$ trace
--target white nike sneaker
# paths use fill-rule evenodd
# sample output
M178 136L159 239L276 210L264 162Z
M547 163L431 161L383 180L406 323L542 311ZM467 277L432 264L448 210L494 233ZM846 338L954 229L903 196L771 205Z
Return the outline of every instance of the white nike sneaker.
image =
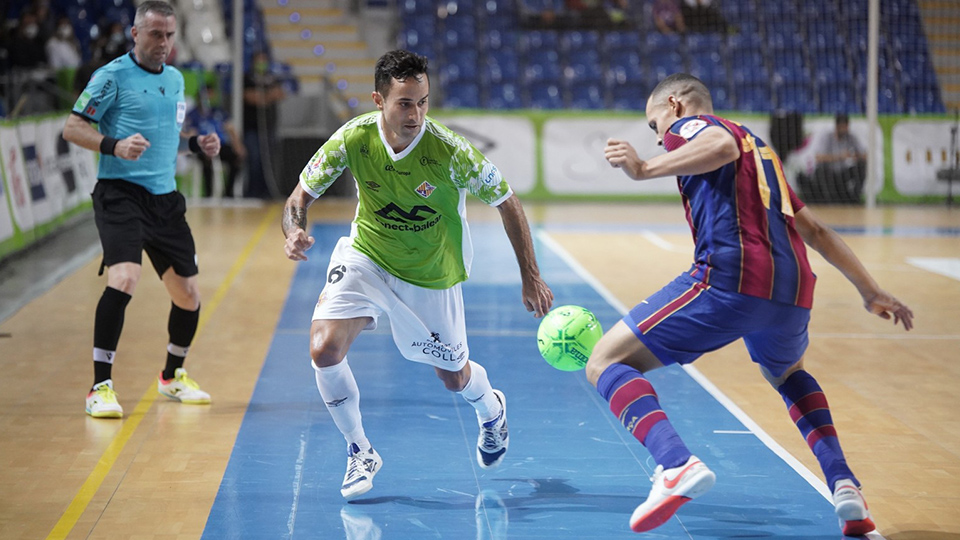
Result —
M845 536L863 536L877 528L871 518L867 504L860 490L852 479L843 479L836 482L833 494L833 500L836 512L840 520L840 525Z
M635 509L630 519L631 529L636 532L643 532L651 530L663 524L673 516L680 506L708 491L715 483L716 475L710 470L695 456L691 456L685 464L665 470L660 465L656 468L652 479L653 485L646 501Z

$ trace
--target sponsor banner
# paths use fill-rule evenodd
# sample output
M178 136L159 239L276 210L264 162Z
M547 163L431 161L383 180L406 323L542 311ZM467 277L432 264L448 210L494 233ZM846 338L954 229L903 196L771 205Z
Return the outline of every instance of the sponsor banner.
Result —
M17 127L6 125L0 127L0 156L2 156L2 165L6 188L10 202L14 223L21 232L30 231L34 225L30 188L23 156L17 135Z
M631 143L640 159L648 160L665 152L657 145L656 134L646 123L643 114L626 114L619 118L565 118L546 121L543 131L543 161L545 186L552 194L613 195L679 195L675 177L635 181L629 178L622 170L614 168L605 160L604 151L609 138ZM760 138L768 143L770 120L752 118L743 123ZM739 121L735 116L730 120Z
M45 181L45 172L42 168L44 164L40 158L37 146L38 128L38 121L30 119L17 124L17 132L23 157L23 161L29 185L34 226L44 224L49 222L58 215L62 208L57 208L56 202L50 193Z
M14 233L14 229L12 217L10 210L12 203L9 199L9 191L6 187L5 174L0 179L0 243L12 237ZM3 160L2 155L0 157L0 164Z
M458 116L445 115L436 118L442 124L466 138L497 167L514 192L521 195L532 191L536 184L536 149L533 125L529 119L520 117L505 117L493 115L475 116Z
M948 191L948 182L937 180L936 175L939 170L949 168L951 156L950 146L951 142L951 129L957 124L950 120L901 120L892 128L892 156L894 185L898 193L905 195L946 195ZM954 195L960 191L960 185L956 181L952 187Z

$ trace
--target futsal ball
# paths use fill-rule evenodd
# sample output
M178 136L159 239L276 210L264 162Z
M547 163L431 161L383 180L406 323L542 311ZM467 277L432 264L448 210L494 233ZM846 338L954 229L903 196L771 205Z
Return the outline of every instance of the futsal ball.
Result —
M539 350L544 359L554 368L564 371L576 371L584 368L593 349L603 334L602 327L593 313L583 307L572 305L565 305L554 309L547 314L540 323L537 336Z

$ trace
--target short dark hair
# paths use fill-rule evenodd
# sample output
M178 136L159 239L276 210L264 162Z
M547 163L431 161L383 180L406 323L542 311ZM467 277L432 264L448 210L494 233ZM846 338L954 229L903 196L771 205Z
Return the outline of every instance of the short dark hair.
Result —
M418 81L428 75L428 58L406 50L393 50L382 55L375 66L375 90L385 97L394 79L402 82L412 76Z
M650 100L656 102L663 98L665 94L673 94L679 97L690 97L704 105L708 105L712 107L712 100L709 90L701 80L693 76L686 73L676 73L668 76L659 83L650 94Z
M138 26L149 11L164 18L172 16L176 18L176 13L172 5L164 1L158 0L147 0L137 7L134 20L134 26Z
M837 113L835 117L835 121L837 125L849 125L849 117L847 113L841 113Z

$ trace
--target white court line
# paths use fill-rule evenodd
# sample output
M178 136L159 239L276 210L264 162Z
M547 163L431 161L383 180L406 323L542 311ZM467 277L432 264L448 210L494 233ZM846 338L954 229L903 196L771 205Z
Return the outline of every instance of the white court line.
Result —
M690 248L677 246L661 237L661 236L648 229L644 229L641 234L644 238L656 246L666 251L678 253L690 253Z
M916 257L907 258L908 263L916 267L935 273L958 280L960 280L960 258L938 258Z
M717 387L692 365L683 365L683 369L751 432L766 446L792 468L828 501L832 504L832 495L824 482L778 443ZM563 260L589 285L595 290L612 306L622 314L626 314L629 310L617 299L568 252L545 231L537 230L537 237ZM868 536L872 540L886 540L877 532Z

